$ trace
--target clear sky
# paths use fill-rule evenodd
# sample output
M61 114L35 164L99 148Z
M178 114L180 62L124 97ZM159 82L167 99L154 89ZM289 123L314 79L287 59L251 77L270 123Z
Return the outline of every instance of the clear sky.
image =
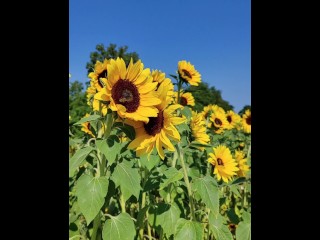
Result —
M168 76L176 73L178 61L185 60L190 61L200 73L203 81L214 87L222 92L222 97L234 106L234 110L238 112L245 105L251 105L251 0L135 0L69 0L69 71L71 75L70 81L88 82L86 64L90 59L90 53L94 51L97 44L102 43L107 47L111 42L119 46L128 45L128 52L137 52L145 67L163 71Z

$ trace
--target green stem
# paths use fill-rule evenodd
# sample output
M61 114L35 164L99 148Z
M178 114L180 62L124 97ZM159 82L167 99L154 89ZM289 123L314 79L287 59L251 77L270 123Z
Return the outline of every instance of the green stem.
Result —
M104 134L104 139L107 139L109 137L111 130L113 122L113 119L112 112L108 112L106 118L106 128Z
M120 194L120 200L121 212L124 213L126 212L125 206L125 202L122 192Z
M149 239L150 239L154 238L152 237L151 228L147 220L147 225ZM146 216L148 220L148 212L147 210L146 215Z
M97 239L98 231L99 228L101 224L100 210L99 212L95 218L94 217L93 228L91 239L91 240L95 240Z
M187 169L184 160L183 154L180 149L181 148L180 143L178 143L177 150L181 163L181 165L183 169L184 179L187 187L189 200L189 204L191 213L191 218L190 220L194 219L195 221L196 219L194 209L194 205L192 195L192 189L188 178Z
M146 192L143 192L142 195L142 199L140 208L140 212L145 206L146 198ZM143 240L144 226L144 224L142 224L141 228L139 230L139 235L141 240ZM143 221L144 223L144 220Z

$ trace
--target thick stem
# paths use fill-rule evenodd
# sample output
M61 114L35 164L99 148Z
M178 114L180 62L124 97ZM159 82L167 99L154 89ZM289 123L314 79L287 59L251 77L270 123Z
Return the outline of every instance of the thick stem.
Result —
M194 205L192 195L192 190L188 177L187 169L185 164L183 154L180 149L180 145L178 142L177 150L183 171L184 176L184 180L186 184L188 192L189 201L189 205L191 213L191 218L190 220L194 219L195 221L196 219L194 209Z

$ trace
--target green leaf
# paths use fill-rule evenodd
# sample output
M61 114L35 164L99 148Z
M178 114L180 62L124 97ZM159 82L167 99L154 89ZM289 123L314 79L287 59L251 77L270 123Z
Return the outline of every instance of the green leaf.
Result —
M77 151L69 160L69 177L72 177L74 173L74 172L82 163L86 158L88 155L94 148L93 148L89 146L84 148L83 148Z
M233 240L233 238L232 234L226 225L223 224L223 218L220 214L216 215L210 212L209 217L209 223L210 229L211 229L216 240Z
M149 160L147 155L141 156L139 160L141 164L141 166L147 168L149 171L159 164L160 160L160 159L159 155L155 155L151 154L150 157L150 158Z
M177 240L185 240L189 239L196 240L202 240L203 238L203 230L202 226L199 222L195 222L181 218L177 221L174 234L174 239Z
M145 217L147 210L148 212L149 206L145 206L145 207L141 209L138 213L137 218L137 227L142 228L144 225Z
M126 161L125 160L118 164L117 164L112 174L111 179L114 182L116 186L120 186L120 188L124 196L125 201L130 198L131 195L133 195L138 199L141 188L140 185L141 178L137 168L132 168L132 162Z
M242 214L242 216L241 216L244 222L249 223L251 223L251 214L245 211L243 211Z
M136 234L135 226L133 221L128 213L120 213L119 215L115 217L111 217L111 219L106 220L105 224L103 228L102 235L103 240L111 240L109 239L116 240L133 240Z
M167 178L162 178L163 182L160 183L160 189L158 190L162 190L163 189L171 183L180 180L182 177L183 179L183 174L180 170L179 172L175 167L170 167L164 172L164 176Z
M128 138L132 140L135 139L135 130L132 126L125 124L121 122L117 122L113 124L113 128L117 128L121 130L125 133Z
M192 189L197 191L197 192L200 196L202 200L206 205L212 211L214 215L217 215L219 210L219 190L217 184L217 183L213 178L209 176L206 176L202 178L197 178L193 180L192 187Z
M102 116L98 115L91 115L91 116L83 118L77 122L73 124L75 125L79 125L83 123L93 121L98 119Z
M192 113L190 108L188 106L184 106L184 107L181 112L183 116L184 115L187 119L190 119L192 117Z
M170 205L170 204L161 203L159 204L158 204L152 208L150 208L149 213L148 219L149 223L159 231L161 226L168 239L170 235L174 234L175 226L176 223L179 218L180 214L180 209L174 204Z
M195 141L194 141L190 143L190 147L196 147L194 148L201 147L213 147L213 145L200 143Z
M236 230L236 239L239 240L251 240L251 223L245 222L240 222L237 227Z
M102 152L105 156L107 160L107 164L110 165L114 163L115 162L120 151L122 146L119 139L114 135L110 135L108 139L107 140L103 139L96 140L96 145L100 152Z
M76 187L76 195L78 199L78 203L81 211L83 213L88 225L95 217L99 212L104 203L104 199L107 194L109 181L107 177L94 177L83 174L78 180Z

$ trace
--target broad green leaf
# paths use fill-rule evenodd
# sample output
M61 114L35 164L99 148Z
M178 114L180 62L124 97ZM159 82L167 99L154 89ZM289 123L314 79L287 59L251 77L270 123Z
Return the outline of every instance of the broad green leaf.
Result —
M136 234L135 226L133 221L128 213L120 213L119 215L115 217L111 217L111 219L106 220L106 221L103 228L102 235L103 240L133 240Z
M124 132L129 139L133 140L135 137L135 131L133 127L129 125L125 124L121 122L116 122L115 124L114 122L113 128L117 128Z
M105 156L107 160L107 164L109 165L113 164L116 160L117 156L119 153L121 148L121 144L119 140L116 136L112 135L106 140L101 140L103 139L96 140L96 144L99 151L103 153Z
M249 223L251 223L251 214L245 211L243 211L242 214L242 216L241 216L244 222Z
M86 158L88 155L94 148L93 148L89 146L78 150L69 160L69 177L72 177L74 173L74 172L82 163Z
M206 176L202 178L197 178L193 180L192 187L192 189L196 191L200 196L202 200L206 205L212 211L214 215L217 215L219 210L219 190L216 182L213 178L209 176Z
M182 114L188 119L190 119L192 117L192 113L190 108L188 106L184 106L184 107L181 111Z
M202 240L203 238L203 228L201 224L201 223L188 220L181 218L177 221L175 228L174 237L175 240L185 240L189 239L196 240Z
M82 119L75 123L73 124L75 125L79 125L83 123L93 121L98 119L102 116L98 115L93 115L83 118Z
M233 240L233 238L232 234L226 225L223 224L223 218L220 214L216 215L210 212L209 217L209 225L212 232L216 240Z
M94 177L84 174L78 180L76 187L76 195L78 198L78 202L81 212L83 213L88 225L95 217L99 212L104 203L104 199L107 194L109 181L107 177Z
M151 153L150 158L149 160L147 155L141 156L139 160L141 164L142 167L146 167L149 171L159 164L160 160L160 159L159 155L155 155L152 154Z
M177 169L173 167L169 167L164 173L164 176L167 178L162 178L163 182L160 183L160 189L158 190L161 190L167 186L171 183L179 180L184 177L182 172L177 170Z
M239 240L251 240L251 223L245 222L240 222L237 227L236 230L236 239Z
M151 208L150 207L149 213L148 220L150 224L151 225L157 228L159 232L160 227L162 228L168 239L170 235L174 234L175 226L176 223L179 218L180 214L180 209L174 204L169 204L161 203Z
M180 134L185 135L184 132L189 132L191 131L189 126L185 123L183 123L175 126L179 132Z
M120 186L120 188L122 192L125 196L124 197L125 201L132 195L133 195L138 199L141 188L140 185L141 178L137 168L132 168L132 163L125 160L118 164L117 164L112 174L111 179L114 182L116 186Z

